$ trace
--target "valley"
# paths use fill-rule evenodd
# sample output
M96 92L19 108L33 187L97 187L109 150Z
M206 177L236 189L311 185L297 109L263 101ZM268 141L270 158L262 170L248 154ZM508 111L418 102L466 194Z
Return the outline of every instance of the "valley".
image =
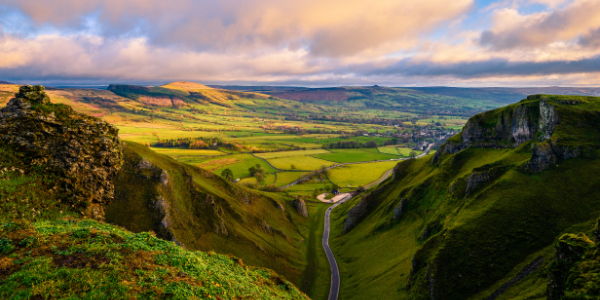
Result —
M431 96L430 102L418 102L432 90L405 101L401 97L413 97L413 91L377 87L342 89L349 95L371 91L370 101L380 101L377 106L357 96L339 98L339 90L328 91L325 101L315 101L304 88L297 98L293 90L281 91L269 89L250 91L229 90L188 82L176 82L156 87L112 85L106 90L80 89L46 89L48 103L20 108L31 114L65 113L65 127L82 114L101 120L118 130L120 165L107 184L114 185L108 204L82 203L67 209L62 207L63 187L19 192L31 182L44 186L54 180L23 161L15 147L3 146L6 169L0 195L13 199L34 199L33 210L76 219L83 217L121 227L136 235L147 233L190 250L227 255L247 266L270 269L312 299L338 299L329 290L339 288L339 299L389 298L426 299L430 293L440 299L477 299L491 295L532 261L551 262L556 236L590 228L600 209L588 190L596 184L596 122L597 98L570 96L535 96L504 107L503 101L473 100L476 96ZM547 283L538 268L502 290L501 294L530 299L540 298ZM20 85L0 84L1 104L14 102ZM3 219L15 214L34 222L41 217L26 217L22 208L5 201ZM571 202L582 208L561 215L559 224L543 221L556 219ZM328 202L332 192L350 195L334 205ZM589 181L573 182L575 171L589 174ZM570 190L556 189L558 183L572 186ZM532 292L525 295L518 292L524 285ZM487 265L469 262L473 256ZM455 270L460 270L459 278L448 275ZM492 250L501 247L505 257ZM542 199L550 199L550 207Z

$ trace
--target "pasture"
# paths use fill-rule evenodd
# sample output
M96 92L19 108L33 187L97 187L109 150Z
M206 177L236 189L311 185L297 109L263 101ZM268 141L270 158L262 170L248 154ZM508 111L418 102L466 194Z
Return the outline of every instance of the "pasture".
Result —
M317 154L330 153L329 151L322 149L315 149L313 150L303 150L287 151L275 152L263 153L259 153L255 154L256 156L267 159L277 158L282 157L297 156L308 155Z
M314 157L340 163L345 163L358 162L378 160L383 160L396 159L401 157L397 154L381 153L375 148L359 148L355 149L330 149L331 153L320 154L312 155Z
M318 169L324 166L330 166L336 163L324 160L310 156L302 155L298 156L291 156L268 159L269 162L275 167L282 170L291 170L293 169L310 171ZM292 168L293 165L296 168Z
M330 170L329 179L334 183L342 187L354 187L363 186L372 182L378 179L387 171L393 168L399 161L388 161L386 162L381 162L357 164L347 165L336 168Z

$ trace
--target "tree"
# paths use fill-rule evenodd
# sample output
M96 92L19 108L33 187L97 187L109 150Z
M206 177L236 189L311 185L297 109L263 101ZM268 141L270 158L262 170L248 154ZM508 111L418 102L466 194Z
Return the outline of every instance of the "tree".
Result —
M415 158L417 154L414 150L410 152L409 155L410 158Z
M221 172L221 176L226 180L230 182L233 182L234 178L233 172L232 172L228 167Z
M296 167L295 164L291 164L290 168L293 170L297 168Z
M256 172L254 176L257 182L261 184L265 181L265 175L264 173L260 173Z
M250 176L254 176L256 173L256 167L251 167L247 170L249 170Z

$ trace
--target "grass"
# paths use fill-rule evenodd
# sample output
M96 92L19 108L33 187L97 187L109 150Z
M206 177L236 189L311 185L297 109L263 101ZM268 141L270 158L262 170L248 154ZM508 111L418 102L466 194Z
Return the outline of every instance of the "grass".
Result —
M3 269L3 279L0 285L0 298L7 299L54 298L69 299L129 299L133 298L148 299L167 297L175 299L206 298L307 299L294 286L270 270L246 267L241 259L210 253L187 251L172 242L165 241L146 232L135 234L115 226L89 221L74 221L57 220L36 222L26 226L3 222L0 228L0 236L14 247L0 256Z
M279 169L286 170L293 170L292 165L294 165L295 169L302 170L314 170L318 169L323 166L329 166L335 164L332 162L308 156L300 155L302 156L290 156L268 159L269 162L275 167Z
M318 300L323 300L327 299L329 292L331 274L328 261L321 243L324 227L324 214L329 205L318 201L306 201L308 211L310 216L309 229L309 235L305 242L307 249L306 253L307 257L307 264L300 289L308 295L311 299Z
M278 172L276 173L277 179L275 183L279 187L287 185L295 181L308 174L307 172Z
M335 162L342 163L358 162L378 160L395 159L400 158L400 156L391 154L381 153L375 148L362 148L360 149L331 149L332 153L311 155L314 157Z
M348 165L336 168L330 170L329 179L334 183L341 187L354 187L363 186L378 179L387 171L392 169L398 162L396 161L385 162L367 163Z
M223 155L226 153L216 150L192 149L188 149L166 148L150 148L155 152L169 156L177 159L185 157L193 157L198 156L202 157L209 156L218 156Z
M438 299L483 299L489 296L539 256L547 258L541 268L524 280L509 288L499 299L544 299L547 282L544 269L553 256L553 243L564 233L579 233L582 227L591 228L600 214L600 201L595 193L588 192L600 184L600 156L597 137L598 129L587 122L598 119L589 112L599 109L588 107L584 109L572 104L558 104L561 121L554 133L560 136L568 132L572 139L566 141L556 140L556 147L575 145L583 149L589 145L594 149L578 158L561 161L541 173L531 174L520 167L531 158L531 142L515 149L471 148L441 158L439 166L430 164L432 156L403 163L397 169L399 175L378 188L371 200L368 215L348 232L342 232L349 210L361 200L354 199L333 211L332 248L338 260L342 277L341 298L346 299L429 299L428 276L432 276L435 283L434 296ZM467 178L474 172L484 172L489 170L493 171L488 179L466 194ZM502 112L493 112L476 120L487 126L495 126L499 114L509 113L517 106L511 106ZM407 199L407 204L399 219L393 219L395 209L402 199ZM527 106L536 107L528 101Z
M309 155L316 154L329 153L329 151L322 149L316 149L312 150L308 150L286 151L279 152L265 153L259 153L255 155L258 156L262 158L269 159L283 157L296 156Z
M401 147L397 146L385 146L383 147L378 147L379 152L388 154L399 155L403 157L409 157L411 152L413 151L418 155L422 153L422 151L418 150L414 150L410 148Z
M263 185L266 185L275 184L275 180L277 179L277 175L275 174L267 174L263 183ZM257 183L256 178L252 177L248 177L240 180L240 183L249 183L253 184Z
M244 178L250 176L248 169L257 165L262 166L266 173L271 173L277 171L267 164L264 160L255 157L250 154L236 154L226 156L205 162L197 165L200 167L214 172L215 174L220 175L225 168L229 168L233 173L235 178Z

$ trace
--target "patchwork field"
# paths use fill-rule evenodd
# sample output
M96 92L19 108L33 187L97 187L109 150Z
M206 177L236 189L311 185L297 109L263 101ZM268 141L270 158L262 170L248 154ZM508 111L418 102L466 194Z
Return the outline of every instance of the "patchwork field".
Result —
M151 147L152 150L158 153L173 157L177 159L180 158L186 158L199 156L200 157L207 157L225 155L226 153L216 150L192 149L165 148L159 148Z
M393 168L399 161L389 161L387 162L381 162L357 164L347 165L332 169L330 171L329 177L332 182L342 187L354 187L363 186L378 179L387 171Z
M375 148L360 148L358 149L330 149L331 153L320 154L312 155L314 157L332 161L342 163L358 162L378 160L396 159L401 157L397 154L381 153Z
M382 153L396 155L400 155L404 157L409 157L410 153L410 152L415 151L416 155L418 155L422 153L422 151L418 150L414 150L410 148L403 147L397 146L386 146L382 147L378 147L379 152Z

